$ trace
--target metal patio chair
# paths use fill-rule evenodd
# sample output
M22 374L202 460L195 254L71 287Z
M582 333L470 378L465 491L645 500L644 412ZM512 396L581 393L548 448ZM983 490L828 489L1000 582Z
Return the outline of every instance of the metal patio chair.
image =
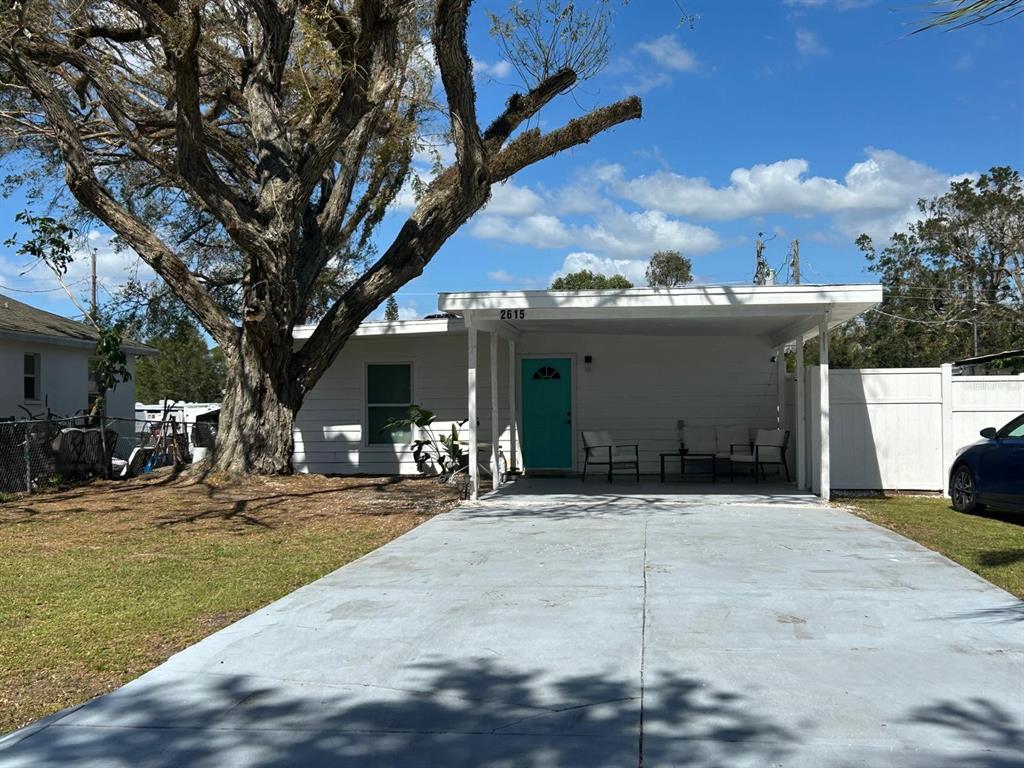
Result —
M733 469L736 464L753 464L755 482L759 482L759 469L761 479L765 479L764 465L781 465L785 473L786 482L790 481L790 475L786 458L786 452L789 436L789 430L775 429L768 430L758 429L752 447L748 444L735 444L730 446L730 481L733 480Z
M635 473L636 481L639 482L638 444L617 445L609 432L605 431L582 431L582 437L585 453L585 461L582 480L585 481L589 464L608 467L607 473L608 481L613 483L613 471L617 468L633 468Z

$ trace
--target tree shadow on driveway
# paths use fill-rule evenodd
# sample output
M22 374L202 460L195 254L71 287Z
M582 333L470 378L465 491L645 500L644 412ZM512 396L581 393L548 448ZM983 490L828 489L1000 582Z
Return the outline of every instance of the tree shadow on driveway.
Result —
M547 673L517 671L484 659L471 662L446 662L413 668L413 686L322 685L257 678L203 674L143 678L0 751L0 766L136 766L143 768L186 766L479 766L487 768L533 766L640 766L640 694L638 682L593 675L553 678ZM769 765L786 756L796 741L795 734L752 710L744 697L695 678L670 675L648 682L644 696L644 729L662 734L658 750L661 760L699 768L738 765Z

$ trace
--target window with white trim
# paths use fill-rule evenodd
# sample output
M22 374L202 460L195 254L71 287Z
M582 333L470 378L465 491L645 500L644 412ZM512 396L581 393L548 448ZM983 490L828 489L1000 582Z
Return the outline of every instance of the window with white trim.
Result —
M39 354L26 354L24 357L23 369L24 379L24 400L32 402L41 400L41 384L40 380L41 362Z
M411 365L407 363L400 364L368 364L366 393L367 409L366 426L366 443L371 444L409 444L412 439L411 427L389 428L385 426L391 419L400 419L408 416L409 407L412 403L412 380Z

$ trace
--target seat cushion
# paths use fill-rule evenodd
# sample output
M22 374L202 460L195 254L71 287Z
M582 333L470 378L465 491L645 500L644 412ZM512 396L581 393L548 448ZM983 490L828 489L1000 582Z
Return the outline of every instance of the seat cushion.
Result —
M582 432L584 445L590 458L601 460L607 460L608 456L608 452L607 448L601 448L593 449L594 446L613 446L613 455L615 452L615 443L610 433L604 430L596 431L585 431Z
M721 426L716 428L717 449L719 453L730 454L730 445L749 445L750 441L750 430L748 426L744 425L734 425L730 426Z
M715 453L717 444L716 439L716 429L713 427L706 427L696 426L692 427L684 426L682 432L682 440L683 444L689 453L701 453L708 454Z

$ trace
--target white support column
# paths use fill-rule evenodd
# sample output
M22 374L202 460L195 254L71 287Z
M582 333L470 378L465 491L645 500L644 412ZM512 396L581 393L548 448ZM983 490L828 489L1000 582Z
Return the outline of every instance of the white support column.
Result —
M784 429L786 399L785 396L786 372L785 344L778 346L776 352L777 374L777 428Z
M948 497L948 482L949 472L954 459L955 447L953 439L953 387L952 364L941 364L941 406L942 464L940 477L943 497Z
M522 467L518 457L519 446L518 442L517 402L517 375L518 367L516 357L516 343L511 338L508 342L509 378L508 385L508 395L509 401L508 405L509 419L510 449L509 461L511 470Z
M802 336L796 340L796 362L795 366L796 386L795 404L796 420L796 469L798 488L804 490L808 488L806 467L807 455L806 444L807 440L806 417L806 395L804 357L804 340Z
M497 489L500 484L500 477L498 453L499 449L499 435L498 386L498 367L497 363L498 351L498 334L492 330L489 334L489 342L490 404L491 408L491 425L490 429L492 488Z
M830 497L830 404L829 381L829 340L828 323L829 317L827 313L823 316L819 329L819 339L820 361L819 369L820 383L819 389L820 407L820 419L818 427L820 431L820 457L819 462L820 480L819 485L821 498L827 501Z
M467 391L468 399L468 418L467 425L469 429L468 465L470 478L469 496L472 501L478 499L479 485L477 412L477 329L473 326L471 315L467 312L465 317L468 339Z

